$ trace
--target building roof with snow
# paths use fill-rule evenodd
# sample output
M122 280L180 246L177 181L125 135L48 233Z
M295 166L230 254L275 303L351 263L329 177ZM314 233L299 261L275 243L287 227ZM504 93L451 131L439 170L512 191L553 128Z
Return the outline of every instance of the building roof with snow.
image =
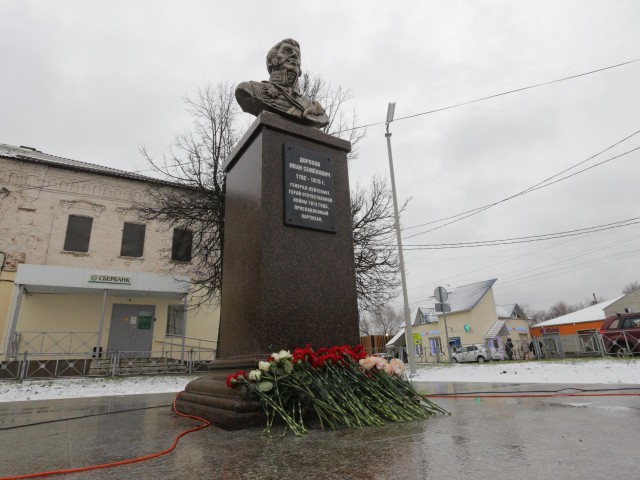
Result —
M122 178L139 181L157 183L175 187L179 187L179 185L160 179L147 176L137 173L71 159L66 158L44 153L31 147L9 145L0 143L0 157L31 163L41 164L59 168L96 174Z
M451 292L448 292L448 297L447 302L451 308L451 313L455 313L472 310L482 298L491 288L498 279L491 279L475 283L454 288ZM428 311L435 311L436 298L430 296L423 304L420 308L423 312ZM439 315L437 312L435 315Z
M605 301L571 313L545 321L536 324L532 326L533 328L555 326L569 324L582 323L603 320L607 317L604 312L604 309L624 296L624 294L613 299Z

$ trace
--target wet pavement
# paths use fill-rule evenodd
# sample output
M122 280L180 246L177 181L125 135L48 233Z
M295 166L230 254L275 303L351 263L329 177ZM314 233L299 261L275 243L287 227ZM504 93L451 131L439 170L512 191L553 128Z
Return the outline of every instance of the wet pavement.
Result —
M62 479L280 479L430 479L489 478L494 480L518 478L596 479L615 478L622 469L627 471L622 478L633 478L637 463L637 432L640 426L640 396L523 397L487 398L478 393L464 398L437 398L437 402L451 412L451 416L436 416L426 421L338 431L314 430L302 437L279 435L277 430L268 438L258 429L230 432L212 426L188 435L181 440L176 450L162 457L122 467L52 477ZM0 477L110 462L154 453L170 446L175 436L199 423L176 415L168 407L173 398L172 393L64 400L0 403ZM502 392L554 391L572 387L567 385L436 383L423 383L418 386L429 393ZM593 389L638 388L617 393L640 393L640 386L620 385L575 385L582 389Z

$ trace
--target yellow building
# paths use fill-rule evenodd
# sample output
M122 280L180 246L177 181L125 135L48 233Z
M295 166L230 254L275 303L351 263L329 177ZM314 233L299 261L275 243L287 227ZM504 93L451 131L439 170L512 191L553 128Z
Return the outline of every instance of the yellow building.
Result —
M529 342L529 327L527 317L517 304L496 306L492 288L497 279L492 279L458 287L448 293L444 315L441 311L434 297L429 298L416 312L412 325L413 337L412 348L418 361L427 362L449 361L448 343L454 352L465 346L484 345L495 359L505 358L505 347L508 337L513 341L515 356L520 355L523 346ZM404 346L404 329L386 345L392 347Z
M136 214L135 204L148 202L147 187L151 181L169 188L178 188L172 184L133 173L49 155L30 148L0 144L0 351L5 361L27 354L106 357L110 353L168 357L184 359L186 352L197 351L199 356L212 356L216 346L219 312L215 303L195 308L190 307L191 232L182 228L170 229L159 223L141 221Z

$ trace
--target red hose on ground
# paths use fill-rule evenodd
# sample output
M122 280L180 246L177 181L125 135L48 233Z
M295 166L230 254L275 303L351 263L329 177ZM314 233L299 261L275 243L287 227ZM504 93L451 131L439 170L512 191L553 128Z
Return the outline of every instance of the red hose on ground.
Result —
M209 421L196 416L185 414L177 410L176 405L178 394L172 404L174 412L181 416L194 419L204 423L200 426L184 431L176 437L171 447L160 452L155 453L140 457L103 464L76 468L47 471L29 474L6 477L1 477L0 480L16 480L50 476L53 475L72 473L116 467L140 462L166 455L175 449L180 438L190 433L203 429L210 425ZM465 394L451 395L443 394L423 395L429 398L466 398L470 399L481 398L521 398L554 397L591 396L640 396L640 393L594 393L583 392L579 393L517 394Z
M586 392L574 393L552 393L544 394L546 393L532 394L492 394L488 392L485 394L442 394L424 395L424 397L431 398L467 398L471 399L480 398L525 398L548 397L561 397L584 396L640 396L640 393L590 393Z
M203 429L210 425L210 422L199 417L183 413L177 410L176 405L176 400L180 394L178 394L174 400L172 405L174 412L181 416L197 420L204 423L200 426L189 429L179 434L174 440L172 446L162 451L140 457L102 464L76 468L64 469L48 471L7 477L1 477L0 480L16 480L43 477L54 475L73 473L116 467L145 461L165 455L173 451L176 447L180 438L190 433Z

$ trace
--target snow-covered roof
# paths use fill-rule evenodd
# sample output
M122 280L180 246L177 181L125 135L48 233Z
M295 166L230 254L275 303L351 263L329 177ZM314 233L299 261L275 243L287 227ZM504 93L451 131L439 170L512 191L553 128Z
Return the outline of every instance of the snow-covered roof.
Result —
M421 317L425 319L425 323L430 323L439 321L435 315L435 304L430 307L418 307L418 308L414 317L413 324L411 325L416 325L420 324L420 319Z
M0 157L8 158L27 162L43 164L59 168L111 176L146 182L158 183L177 186L169 182L136 173L75 160L44 153L31 147L16 146L0 143Z
M467 311L472 310L476 305L489 290L498 279L488 280L458 287L448 293L447 303L451 306L451 313ZM435 305L436 301L434 297L431 297L424 302L423 312L427 309L435 309Z
M533 325L533 328L553 326L602 320L606 319L604 309L624 296L624 294L613 299L602 302L580 310Z
M399 331L385 346L389 347L393 347L398 340L402 338L404 340L405 330L403 326ZM404 345L404 343L401 344Z
M514 310L517 304L513 303L515 304L501 305L496 305L496 311L498 318L511 318L514 312Z
M487 332L484 338L487 339L492 339L498 336L501 330L504 326L507 320L505 319L500 319L502 320L497 320Z

